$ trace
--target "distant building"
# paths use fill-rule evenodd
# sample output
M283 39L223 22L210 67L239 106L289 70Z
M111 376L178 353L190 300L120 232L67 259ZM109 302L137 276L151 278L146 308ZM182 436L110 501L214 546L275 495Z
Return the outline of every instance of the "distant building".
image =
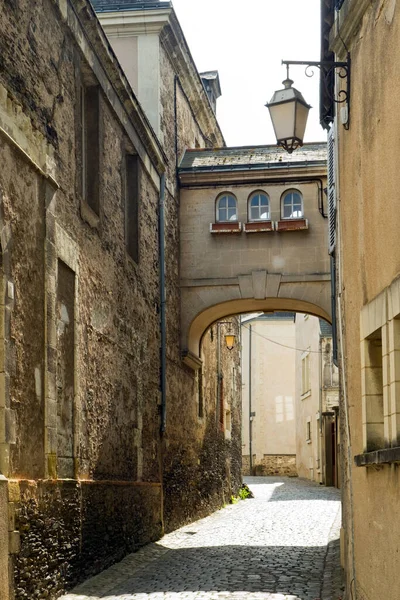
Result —
M295 370L295 344L296 338L294 314L281 312L255 316L241 317L242 360L242 466L243 474L272 475L296 475Z
M243 408L242 435L242 468L244 474L285 475L297 475L327 485L339 486L338 467L339 458L338 413L339 396L338 385L338 371L332 361L332 328L324 321L310 315L278 312L242 317L242 404Z
M305 314L297 313L296 318L296 335L295 344L297 349L295 358L296 364L296 456L298 475L326 485L339 487L339 476L338 465L339 457L338 446L339 442L338 435L339 380L338 370L333 363L332 331L330 326L327 322Z

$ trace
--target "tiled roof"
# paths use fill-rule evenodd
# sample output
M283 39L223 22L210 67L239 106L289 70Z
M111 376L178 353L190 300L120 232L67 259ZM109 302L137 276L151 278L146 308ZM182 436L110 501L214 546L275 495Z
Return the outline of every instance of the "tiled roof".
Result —
M96 12L107 12L150 9L163 8L168 8L171 6L171 2L167 1L149 0L90 0Z
M322 319L319 320L320 324L320 333L322 337L332 337L332 326L326 321Z
M327 147L325 142L320 143L315 143L305 144L294 152L289 154L275 145L247 147L237 147L210 149L205 149L187 150L181 162L179 169L180 171L203 170L222 170L246 168L261 168L267 166L280 166L301 164L324 163L326 162Z

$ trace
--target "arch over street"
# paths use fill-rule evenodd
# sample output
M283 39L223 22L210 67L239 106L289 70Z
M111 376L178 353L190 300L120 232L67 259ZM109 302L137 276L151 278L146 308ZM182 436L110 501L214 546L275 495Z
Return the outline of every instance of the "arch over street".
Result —
M325 211L326 161L326 143L308 144L290 156L275 146L248 148L229 148L186 151L179 170L181 190L180 224L181 238L181 308L182 354L185 361L192 368L200 368L200 344L203 333L212 323L229 315L260 311L270 312L276 310L306 312L331 321L331 282L327 235L327 216ZM255 191L265 194L269 200L269 214L253 213L249 203ZM216 210L216 200L224 193L236 199L237 206L228 214ZM281 201L289 191L296 190L296 202L290 210Z

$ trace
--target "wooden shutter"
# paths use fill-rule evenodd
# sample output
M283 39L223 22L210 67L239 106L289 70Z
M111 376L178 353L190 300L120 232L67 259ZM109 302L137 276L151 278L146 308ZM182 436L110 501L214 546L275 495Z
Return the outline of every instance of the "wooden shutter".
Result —
M335 130L333 125L328 133L328 155L327 160L328 182L328 227L329 231L328 250L329 254L333 254L336 246L336 191L335 172L336 174L335 165Z

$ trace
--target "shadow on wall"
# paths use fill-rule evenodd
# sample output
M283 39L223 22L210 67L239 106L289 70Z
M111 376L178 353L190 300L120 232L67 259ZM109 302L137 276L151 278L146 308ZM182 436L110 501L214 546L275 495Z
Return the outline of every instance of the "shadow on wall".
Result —
M170 444L164 458L164 515L166 532L171 531L198 518L205 516L229 502L232 495L237 495L241 482L241 442L240 431L234 431L241 425L235 420L232 424L232 440L226 440L224 434L217 425L215 412L207 414L207 424L205 432L198 449L178 446L174 447ZM236 442L237 449L232 448Z
M175 550L171 549L158 560L152 563L153 568L139 570L130 578L112 588L108 595L102 596L103 600L111 599L126 594L150 594L160 592L208 592L212 591L229 593L240 592L271 594L292 594L302 600L322 597L326 553L336 551L340 541L336 540L327 546L313 547L287 546L223 546L190 548ZM92 596L85 590L85 598L97 598L97 595ZM80 598L79 587L74 593ZM72 593L69 598L75 598Z
M260 476L254 477L250 476L246 476L243 481L252 487L255 486L264 486L271 489L271 495L269 502L312 500L338 502L341 497L339 488L329 487L322 486L306 479L296 478L297 484L293 485L291 477ZM256 489L255 494L259 493ZM320 493L323 488L323 494ZM301 481L301 488L299 485Z

